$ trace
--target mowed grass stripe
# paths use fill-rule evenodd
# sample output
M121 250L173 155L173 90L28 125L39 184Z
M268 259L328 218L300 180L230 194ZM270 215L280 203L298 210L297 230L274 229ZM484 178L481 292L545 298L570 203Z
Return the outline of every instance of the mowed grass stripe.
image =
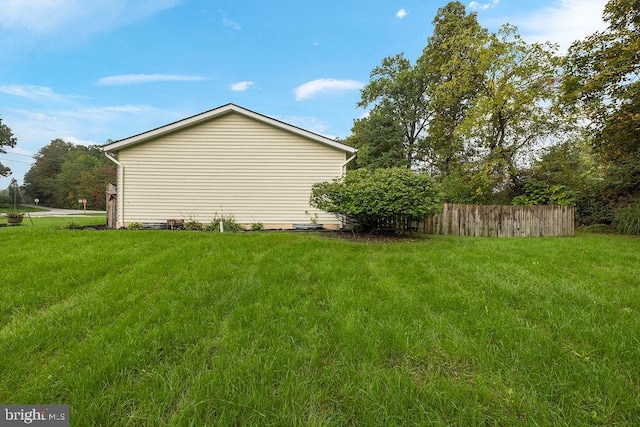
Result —
M2 284L0 343L0 402L68 403L78 424L122 425L301 424L305 425L380 424L633 424L640 420L638 377L640 317L639 240L618 236L582 235L572 239L476 239L427 236L396 244L362 243L305 234L275 233L216 234L183 232L65 231L38 225L34 228L0 229L0 235L13 255L0 261L2 271L14 271Z

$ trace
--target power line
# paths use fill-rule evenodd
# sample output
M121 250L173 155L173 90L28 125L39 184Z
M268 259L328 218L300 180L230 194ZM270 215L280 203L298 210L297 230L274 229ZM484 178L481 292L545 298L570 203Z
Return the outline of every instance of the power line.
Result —
M35 163L35 159L33 162L29 162L17 160L8 159L4 158L1 158L2 161L5 162L21 163L26 164L30 164L30 165Z
M35 156L31 154L26 154L14 152L5 152L0 154L9 155L15 155L29 157L33 158Z

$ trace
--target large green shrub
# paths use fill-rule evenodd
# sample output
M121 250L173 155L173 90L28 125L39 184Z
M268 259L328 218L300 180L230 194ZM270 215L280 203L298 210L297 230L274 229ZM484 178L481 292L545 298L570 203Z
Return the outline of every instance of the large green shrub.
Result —
M388 228L405 229L409 221L418 221L437 214L441 209L441 194L438 186L429 175L402 168L381 168L373 170L363 168L346 172L344 177L327 182L313 184L310 204L318 209L335 214L340 218L353 222L365 229Z

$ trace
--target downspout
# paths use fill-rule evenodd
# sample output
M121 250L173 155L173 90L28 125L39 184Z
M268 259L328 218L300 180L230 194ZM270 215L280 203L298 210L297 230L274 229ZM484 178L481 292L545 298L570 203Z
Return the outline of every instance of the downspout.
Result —
M347 164L351 162L352 160L356 158L357 154L357 152L356 152L344 162L343 162L341 166L342 175L343 177L346 173L346 168ZM344 219L345 218L341 218L341 222L340 229L344 229L345 224Z
M123 192L124 188L119 188L124 186L124 165L109 153L105 151L104 153L107 158L113 162L118 166L118 183L119 183L117 191L118 191L117 198L118 196L118 207L116 228L124 227L124 223L123 219L124 215L123 208L124 210L124 201Z

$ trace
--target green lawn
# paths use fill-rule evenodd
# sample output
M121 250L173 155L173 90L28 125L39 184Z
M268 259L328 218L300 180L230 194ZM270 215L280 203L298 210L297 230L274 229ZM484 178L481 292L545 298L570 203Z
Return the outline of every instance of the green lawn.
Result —
M70 220L34 218L35 226L0 227L0 403L69 403L73 425L494 425L636 425L640 423L640 238L585 233L574 238L497 239L424 236L397 243L353 242L321 235L270 232L227 234L182 231L60 230L54 227ZM97 222L104 218L72 218L77 222Z
M21 206L18 206L17 210L21 212L34 212L45 211L45 209L38 208L32 207L28 207L20 205ZM4 213L16 210L13 205L0 204L0 215Z

